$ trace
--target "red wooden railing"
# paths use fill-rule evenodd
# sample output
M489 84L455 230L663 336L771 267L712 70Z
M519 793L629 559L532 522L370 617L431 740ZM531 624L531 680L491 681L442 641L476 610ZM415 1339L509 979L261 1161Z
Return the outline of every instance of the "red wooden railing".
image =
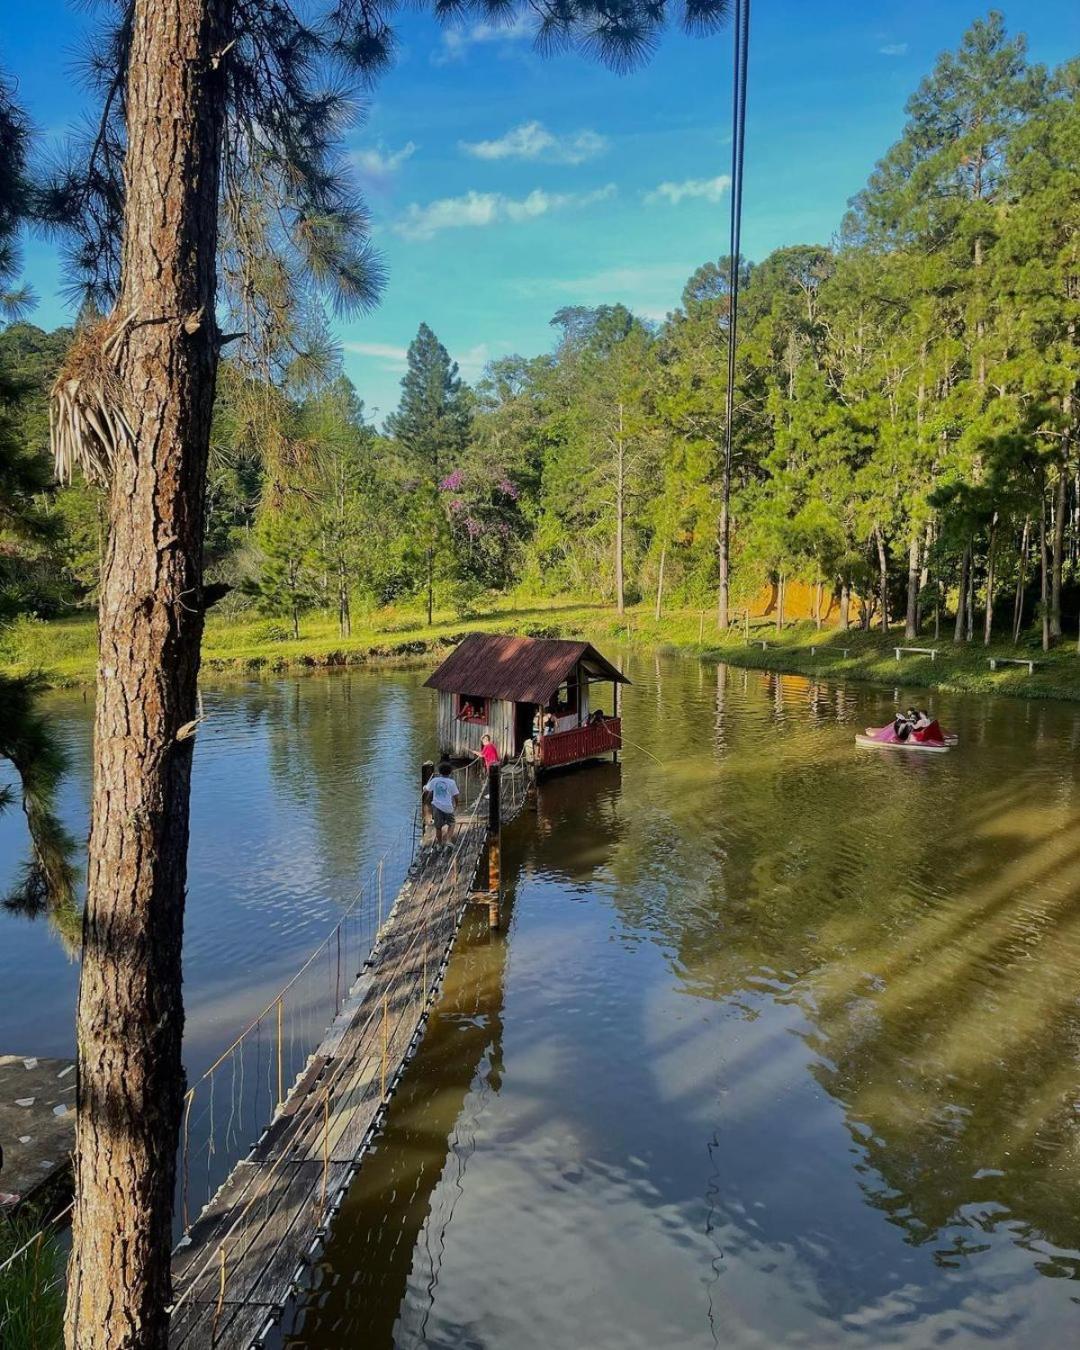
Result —
M604 721L542 736L537 746L537 764L541 767L550 768L568 764L621 749L621 719L609 718Z

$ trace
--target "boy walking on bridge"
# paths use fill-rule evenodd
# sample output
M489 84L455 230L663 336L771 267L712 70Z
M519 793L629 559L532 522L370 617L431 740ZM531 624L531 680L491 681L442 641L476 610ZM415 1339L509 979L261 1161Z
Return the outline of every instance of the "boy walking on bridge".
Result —
M456 801L460 794L458 786L451 775L452 767L449 762L444 761L439 764L437 773L430 778L424 788L425 793L430 797L433 813L436 842L436 846L441 846L443 842L443 833L445 829L447 843L450 840L455 822L455 813Z

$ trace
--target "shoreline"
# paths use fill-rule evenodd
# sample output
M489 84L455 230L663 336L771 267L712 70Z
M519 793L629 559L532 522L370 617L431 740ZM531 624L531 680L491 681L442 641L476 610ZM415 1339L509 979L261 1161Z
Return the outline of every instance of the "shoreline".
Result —
M532 636L585 638L600 646L617 644L692 657L705 662L833 680L940 690L944 692L1080 702L1080 657L1072 640L1048 652L1008 643L954 645L949 638L905 640L900 632L819 629L810 621L793 622L780 633L769 619L752 622L749 642L743 629L732 629L723 637L707 631L709 611L679 610L656 620L645 607L630 608L623 617L607 607L557 600L493 609L461 619L441 615L430 629L419 619L388 611L351 639L342 639L326 621L304 625L324 630L295 640L266 639L249 619L217 619L207 626L201 672L214 682L348 669L388 670L413 667L441 657L470 631L514 632ZM15 675L38 673L49 688L87 688L95 682L96 644L92 617L29 625L15 635L16 660L9 637L0 670ZM906 645L936 647L938 657L907 653L897 662L894 649ZM988 659L1009 662L1034 660L1034 673L1014 663L992 671Z

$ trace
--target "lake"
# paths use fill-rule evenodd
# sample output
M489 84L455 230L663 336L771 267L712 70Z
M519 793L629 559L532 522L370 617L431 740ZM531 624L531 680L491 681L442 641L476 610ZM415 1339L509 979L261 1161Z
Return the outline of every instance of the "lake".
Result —
M465 927L437 1015L392 1107L388 1127L349 1195L309 1294L281 1335L292 1350L344 1347L877 1347L1070 1345L1080 1333L1080 770L1080 710L1067 705L933 697L932 705L962 744L944 757L855 749L853 733L892 714L895 693L612 650L634 682L623 700L627 747L621 760L551 778L505 837L508 931L489 935L478 913ZM196 751L185 969L188 1074L199 1074L325 936L380 852L413 820L420 763L433 749L434 706L421 672L353 673L208 687ZM0 1051L70 1055L77 969L46 923L0 914ZM76 834L86 834L90 704L78 693L48 699L74 757L63 812ZM24 841L19 815L0 820L0 889L10 885Z

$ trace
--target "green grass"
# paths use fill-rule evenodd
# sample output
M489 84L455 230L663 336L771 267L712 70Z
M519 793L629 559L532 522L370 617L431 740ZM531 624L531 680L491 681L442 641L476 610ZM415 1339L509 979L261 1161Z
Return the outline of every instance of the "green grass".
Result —
M650 607L635 607L620 619L611 608L573 599L507 596L489 601L484 612L463 618L441 611L430 628L423 613L412 609L386 609L356 619L350 639L340 638L335 619L313 614L304 619L299 640L284 636L281 623L249 614L210 616L203 646L203 672L224 676L355 665L381 666L434 660L467 631L479 630L590 637L600 645L618 642L683 652L732 664L829 678L1024 697L1080 700L1080 659L1074 642L1068 641L1049 653L999 642L988 648L979 643L954 645L947 635L937 642L925 635L911 644L938 647L936 662L925 656L906 656L897 664L893 648L905 644L900 628L886 634L828 629L818 632L809 621L789 626L780 634L769 620L755 620L750 635L767 643L765 650L747 643L742 627L719 635L712 611L678 610L654 621ZM85 616L51 623L23 621L0 635L0 666L16 673L39 669L53 685L75 685L93 682L96 656L94 620ZM1015 665L990 672L987 656L1029 656L1039 663L1033 676Z
M64 1292L63 1276L65 1259L54 1230L50 1229L0 1274L0 1345L5 1350L58 1350L62 1343ZM0 1219L0 1264L35 1236L41 1224L40 1217L29 1213L14 1220Z

